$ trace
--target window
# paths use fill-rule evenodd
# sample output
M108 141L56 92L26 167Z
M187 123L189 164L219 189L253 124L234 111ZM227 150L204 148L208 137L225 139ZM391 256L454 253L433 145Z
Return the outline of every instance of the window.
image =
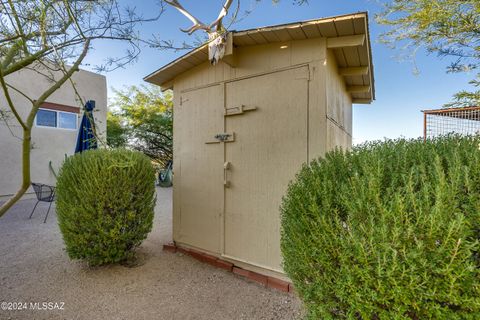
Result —
M36 121L37 126L56 127L57 119L57 113L56 111L52 111L40 109L39 111L38 109Z
M36 126L45 127L60 128L64 129L77 130L77 114L75 113L60 111L51 110L43 109L39 109L36 116Z
M69 129L77 129L77 115L73 113L62 112L58 112L59 118L59 123L58 127L60 128Z

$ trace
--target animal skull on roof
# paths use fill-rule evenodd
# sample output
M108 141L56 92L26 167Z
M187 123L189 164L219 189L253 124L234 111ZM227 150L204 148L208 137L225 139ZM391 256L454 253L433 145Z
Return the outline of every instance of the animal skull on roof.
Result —
M226 0L216 20L209 25L203 23L191 14L176 0L163 0L168 4L174 7L184 15L191 21L193 22L193 26L188 29L180 29L180 30L189 34L189 35L198 30L203 30L208 33L209 40L208 44L209 52L209 59L212 65L216 65L220 59L222 59L225 53L227 32L226 31L222 24L223 19L227 14L229 8L234 0Z

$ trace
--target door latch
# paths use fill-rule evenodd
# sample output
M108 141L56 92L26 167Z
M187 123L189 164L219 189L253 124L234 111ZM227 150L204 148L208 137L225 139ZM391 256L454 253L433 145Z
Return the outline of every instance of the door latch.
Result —
M230 186L230 181L228 179L228 172L231 168L231 163L227 161L227 162L224 163L224 184L225 188L229 188Z
M225 116L231 116L244 114L244 113L249 111L253 111L257 110L257 107L255 106L249 106L241 105L239 106L228 108L225 110Z
M216 139L222 142L224 142L228 140L231 135L232 134L224 133L220 133L222 134L217 134L213 137Z
M235 141L235 133L233 132L229 133L219 133L213 136L215 140L204 142L207 144L217 144L222 142L226 143Z

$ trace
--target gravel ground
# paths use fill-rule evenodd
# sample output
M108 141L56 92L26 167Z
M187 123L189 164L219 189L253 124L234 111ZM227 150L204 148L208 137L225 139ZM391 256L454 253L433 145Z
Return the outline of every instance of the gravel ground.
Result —
M296 296L266 288L227 272L199 262L190 257L161 251L163 244L171 240L171 189L159 189L156 213L153 231L138 250L141 265L131 268L118 265L91 269L83 263L69 260L66 255L53 208L46 224L42 223L49 204L39 203L32 220L27 220L35 201L24 200L15 205L0 221L0 302L26 303L27 310L6 311L0 309L0 319L103 319L209 319L296 319L300 317L301 304ZM30 310L37 302L40 309L56 308L52 310ZM44 306L43 302L53 302Z

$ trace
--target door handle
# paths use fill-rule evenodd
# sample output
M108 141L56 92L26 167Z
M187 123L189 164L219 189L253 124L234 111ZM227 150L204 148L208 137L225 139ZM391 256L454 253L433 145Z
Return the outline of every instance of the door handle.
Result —
M228 175L227 171L231 169L231 163L227 161L227 162L224 163L224 186L227 188L231 187L230 186L230 181L228 179Z

